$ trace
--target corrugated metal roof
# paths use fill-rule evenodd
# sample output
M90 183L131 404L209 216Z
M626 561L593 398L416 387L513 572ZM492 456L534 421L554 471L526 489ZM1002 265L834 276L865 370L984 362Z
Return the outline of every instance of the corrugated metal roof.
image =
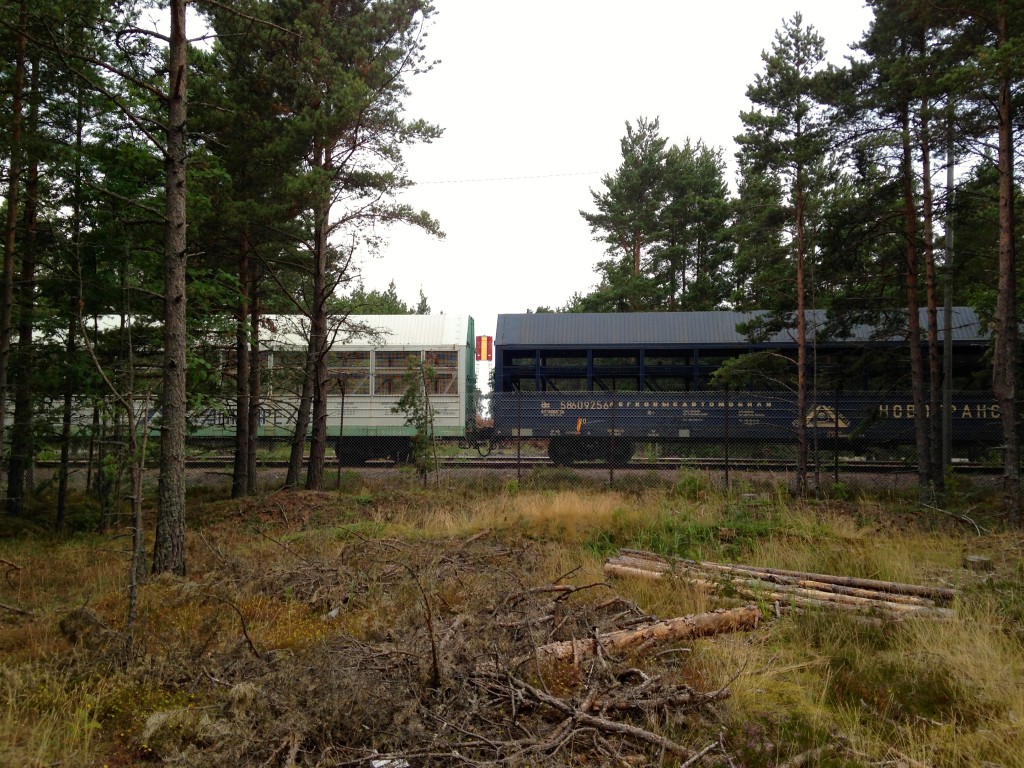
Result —
M375 348L400 346L420 348L462 346L467 344L470 320L467 316L438 314L434 315L352 315L345 318L335 317L329 319L328 334L334 336L334 346ZM264 341L269 346L305 347L308 337L308 321L304 316L284 315L270 315L263 318L268 332Z
M503 314L498 316L495 343L496 347L521 347L534 348L607 346L640 347L703 345L748 345L749 338L736 330L738 325L766 315L762 312L704 311L700 312L624 313L559 313ZM953 340L965 342L983 342L989 339L973 309L966 307L953 308ZM828 341L861 342L878 339L874 326L856 324L844 338L828 337ZM827 322L824 311L808 312L808 339L813 339L815 330ZM795 330L784 329L771 335L764 343L773 344L795 343ZM882 340L897 341L905 338L897 333ZM939 313L940 336L944 321L941 309ZM921 310L921 322L925 322L925 310Z

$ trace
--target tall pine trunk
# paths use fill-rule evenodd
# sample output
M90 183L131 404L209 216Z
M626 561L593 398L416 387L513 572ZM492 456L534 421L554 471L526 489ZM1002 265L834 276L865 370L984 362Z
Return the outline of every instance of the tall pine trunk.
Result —
M156 533L153 562L153 573L170 572L180 575L185 574L185 496L186 352L186 152L187 76L186 0L170 0L171 25L169 51L167 146L165 159L166 187L164 234L164 350L160 469Z
M938 321L938 289L934 247L933 218L933 195L931 173L931 142L929 116L930 103L928 97L921 97L920 138L922 162L923 253L925 265L927 320L928 382L928 402L925 414L928 426L929 460L929 479L933 495L942 492L943 483L942 434L941 410L942 406L942 375Z
M246 475L248 484L246 493L250 495L257 493L257 455L260 420L261 389L262 381L261 374L260 329L260 284L258 259L249 257L248 294L250 305L250 360L248 368L249 378L248 426L247 430L248 446L246 452L248 464Z
M301 390L291 445L288 470L285 483L286 487L297 488L299 485L306 442L306 437L309 427L313 389L312 382L314 374L313 366L314 356L310 341L304 361Z
M312 374L311 381L313 388L312 411L312 429L309 462L305 489L319 491L323 489L326 448L327 409L326 394L327 344L327 273L329 257L328 229L330 203L326 201L319 206L315 216L313 292L313 302L310 327L310 349Z
M67 337L65 347L63 398L60 443L60 463L58 473L57 505L55 526L58 530L62 528L67 512L68 485L70 470L71 429L74 412L74 397L76 390L76 356L77 336L82 310L81 252L82 214L81 194L83 171L82 167L83 157L84 112L81 93L79 89L76 107L75 166L73 184L73 242L72 281L74 285L68 319Z
M25 175L24 236L20 274L17 289L18 313L18 342L16 351L14 412L7 495L7 512L16 515L23 514L26 494L31 491L34 456L33 406L32 401L34 374L34 347L32 338L34 305L38 214L39 160L37 152L30 141ZM29 97L28 134L38 133L39 89L40 70L38 59L33 62Z
M807 376L806 278L805 274L806 256L805 217L805 195L803 166L797 165L794 193L795 200L796 272L797 369L797 422L796 426L797 438L797 494L802 497L806 495L808 486L808 466L809 446L807 422L808 391Z
M23 141L22 131L23 117L23 101L26 63L27 1L22 0L20 7L15 58L15 68L11 101L11 125L9 151L8 187L3 262L0 272L0 478L3 472L2 458L5 447L8 379L10 363L12 309L17 237L17 220L20 202Z
M240 293L236 321L235 360L235 438L231 498L238 498L249 494L250 481L248 475L250 463L248 455L251 443L249 439L250 391L251 382L249 368L251 362L249 332L250 299L248 293L250 285L249 278L249 256L250 246L247 234L243 234L240 245L238 268Z
M914 190L913 167L909 106L904 104L901 114L901 139L902 149L901 172L902 183L905 248L905 287L907 306L908 340L910 360L912 398L914 406L914 426L918 473L919 494L922 500L930 500L929 468L930 459L924 378L924 370L921 341L918 265L918 220Z
M1017 282L1015 253L1013 112L1011 89L1013 81L1004 64L999 83L998 107L999 231L999 276L995 320L995 344L993 354L993 390L1000 412L1004 444L1004 506L1010 521L1019 525L1022 521L1020 492L1019 441L1017 418L1018 319L1016 305ZM1000 0L998 7L998 41L1001 49L1008 43L1008 14L1006 0Z

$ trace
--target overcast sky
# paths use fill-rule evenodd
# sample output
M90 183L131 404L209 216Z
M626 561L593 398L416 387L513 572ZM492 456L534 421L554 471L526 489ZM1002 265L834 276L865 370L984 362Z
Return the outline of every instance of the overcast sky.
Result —
M659 116L662 136L679 145L689 138L724 150L733 184L733 137L741 131L739 112L750 107L744 91L762 69L761 51L770 49L777 28L797 11L825 38L829 59L839 64L871 20L862 0L632 0L517 0L436 0L437 12L429 26L426 56L440 61L432 71L409 80L408 116L426 118L445 129L441 139L407 152L409 175L417 184L404 199L436 217L447 236L440 241L410 229L393 229L381 257L363 262L365 286L383 289L393 279L403 300L414 302L422 288L434 312L473 315L478 334L494 334L496 314L563 305L574 292L588 292L598 280L593 268L604 252L578 211L592 208L591 189L599 189L601 176L615 171L626 121Z

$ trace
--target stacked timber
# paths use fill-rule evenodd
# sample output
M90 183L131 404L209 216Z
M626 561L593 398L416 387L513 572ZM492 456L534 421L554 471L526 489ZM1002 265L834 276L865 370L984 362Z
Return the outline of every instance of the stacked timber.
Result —
M869 612L891 617L922 616L949 618L955 614L948 606L955 597L955 591L947 588L752 566L666 558L654 553L622 548L618 557L609 558L604 565L605 574L613 576L655 579L672 578L710 590L775 604L779 607L800 608L810 607Z

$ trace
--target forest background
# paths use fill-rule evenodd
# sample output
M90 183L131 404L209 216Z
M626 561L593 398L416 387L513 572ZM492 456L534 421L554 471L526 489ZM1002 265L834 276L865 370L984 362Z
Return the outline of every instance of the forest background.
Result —
M259 393L261 318L272 313L302 313L310 327L296 435L312 434L305 487L321 489L326 445L326 353L347 313L426 310L403 303L394 288L366 291L355 267L355 253L379 248L387 227L402 222L439 236L442 228L430 213L403 203L399 193L411 184L403 159L407 147L439 138L441 128L404 110L413 76L431 67L425 29L435 13L431 3L408 0L308 3L291 0L192 3L205 20L203 45L190 45L184 0L170 0L166 29L150 30L140 22L144 2L4 2L2 12L4 108L2 116L5 241L0 297L0 443L11 442L4 466L7 512L19 515L31 488L26 481L41 435L35 415L42 400L63 402L64 416L51 435L67 458L69 414L82 395L121 404L130 422L140 396L160 400L160 477L154 569L184 572L186 413L206 395L225 352L235 365L237 429L233 493L250 494ZM769 321L750 333L791 325L799 346L793 385L806 408L807 310L827 310L843 322L897 320L887 331L907 338L915 405L921 494L941 485L937 425L924 406L941 402L939 305L948 302L977 307L993 332L992 385L1004 428L1004 504L1010 520L1020 520L1018 436L1017 189L1022 164L1013 140L1020 121L1024 3L1014 0L947 3L877 1L858 56L843 66L827 65L823 40L799 14L783 21L746 92L752 108L742 114L736 194L729 191L722 152L696 138L672 145L655 116L627 116L619 167L602 178L582 216L607 249L596 288L567 298L567 311L632 311L733 308L770 310ZM99 317L121 317L113 333L100 333ZM233 339L227 347L203 349L218 334Z

